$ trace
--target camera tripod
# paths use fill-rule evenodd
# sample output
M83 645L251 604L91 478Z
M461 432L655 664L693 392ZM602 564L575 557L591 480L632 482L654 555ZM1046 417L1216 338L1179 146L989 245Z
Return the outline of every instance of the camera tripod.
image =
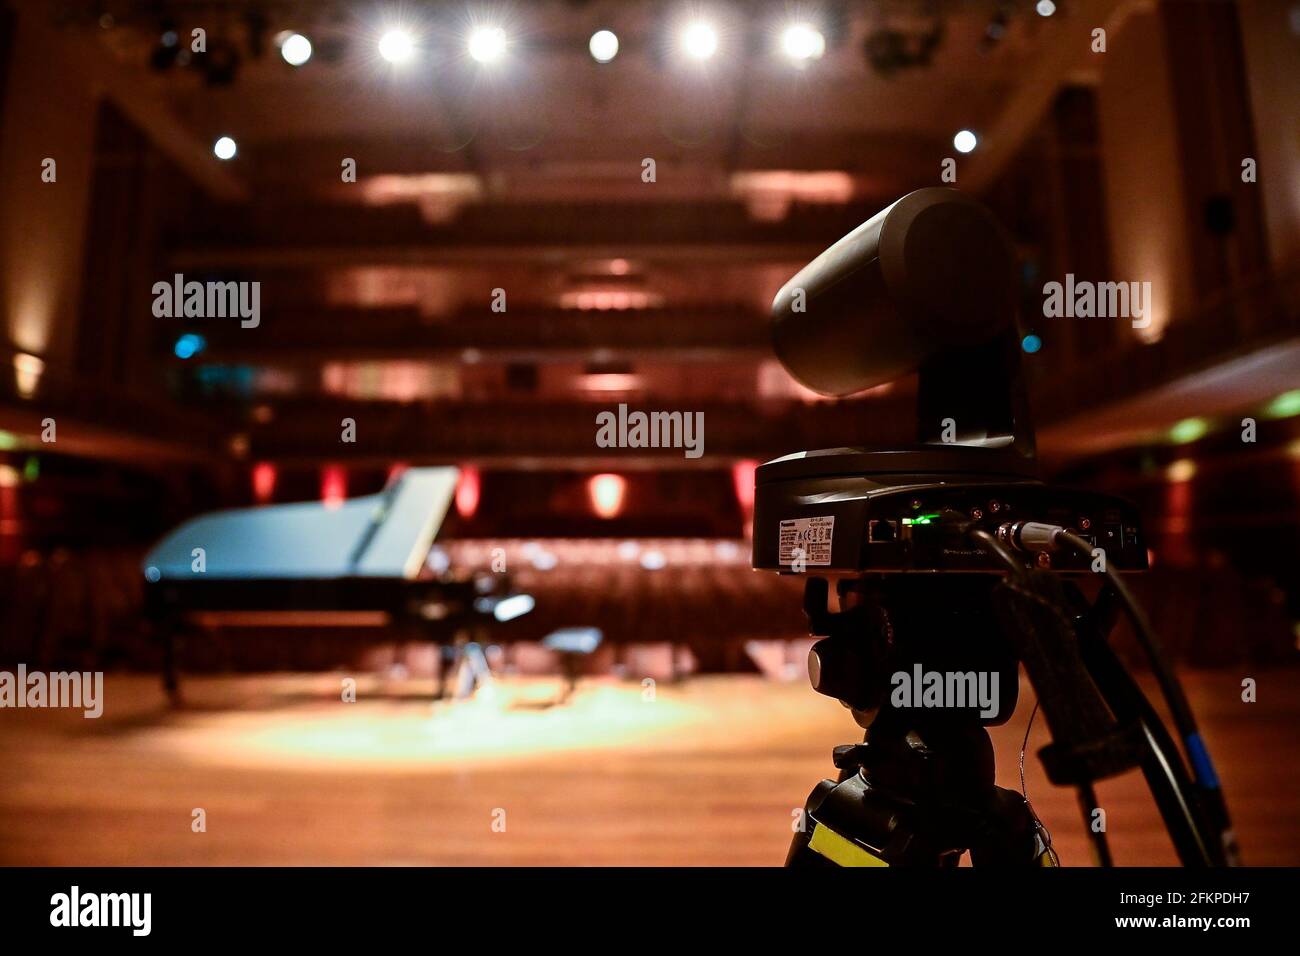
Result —
M835 748L839 780L824 780L812 791L786 861L788 866L954 867L967 851L974 866L1059 866L1048 832L1021 793L995 786L993 748L985 726L1009 720L1018 700L1018 664L1024 664L1054 739L1040 754L1052 783L1075 785L1100 865L1111 865L1104 833L1093 828L1094 781L1141 766L1181 860L1188 866L1226 865L1235 855L1225 817L1215 813L1216 804L1193 785L1162 722L1105 643L1115 618L1117 593L1108 586L1090 606L1080 591L1046 571L1022 569L1004 579L988 574L881 575L839 579L840 612L827 610L828 581L813 577L806 583L805 608L813 634L822 636L809 655L810 678L816 691L841 700L866 732L864 742ZM926 672L984 675L997 692L979 702L940 700L941 706L921 707L890 689L919 665Z
M755 469L753 564L756 569L828 575L839 580L840 611L829 612L827 580L810 577L804 603L817 643L809 660L814 688L845 703L867 733L864 743L836 749L840 781L825 781L812 794L789 860L864 865L951 865L967 850L978 865L1055 863L1046 832L1021 796L995 787L987 724L1004 722L1014 709L1019 665L1024 666L1053 739L1039 754L1051 783L1076 787L1100 863L1110 862L1104 832L1094 824L1094 781L1140 766L1184 866L1235 863L1235 847L1219 782L1185 697L1154 633L1117 572L1144 572L1149 564L1140 515L1132 504L1113 496L1047 485L1040 478L1014 313L1024 290L1015 278L1015 249L987 209L955 190L935 187L910 192L845 235L788 280L772 302L773 349L790 375L824 395L845 396L916 372L916 445L826 448L788 453ZM1107 637L1122 609L1150 663L1183 750L1109 647ZM970 707L957 680L933 701L890 691L907 669L999 679L996 706ZM1093 603L1059 574L1105 577Z

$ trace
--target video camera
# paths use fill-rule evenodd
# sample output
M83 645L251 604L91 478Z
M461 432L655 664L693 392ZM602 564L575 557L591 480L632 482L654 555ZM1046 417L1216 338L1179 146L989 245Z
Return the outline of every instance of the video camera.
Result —
M1027 672L1054 740L1039 752L1050 781L1077 787L1086 817L1096 805L1093 781L1141 766L1181 859L1189 866L1235 863L1236 850L1217 778L1178 681L1119 573L1147 570L1147 550L1137 509L1119 498L1046 484L1039 474L1014 318L1019 297L1012 245L987 209L953 188L925 188L906 195L836 242L784 285L773 302L771 330L775 353L796 380L823 394L844 396L917 372L917 442L902 448L846 447L796 452L756 469L753 567L807 577L804 607L815 643L808 659L813 689L841 701L867 733L863 743L836 748L834 762L841 775L814 788L788 858L789 865L949 866L969 850L975 865L1056 865L1049 837L1024 796L995 786L992 748L985 726L1005 722L1016 707L1019 665ZM1119 612L1126 613L1147 653L1182 741L1187 764L1157 713L1106 642ZM951 686L987 677L998 698L979 710L964 702L917 709L915 695L890 695L891 680L914 673L945 676ZM1070 577L1092 573L1104 582L1091 605ZM1104 834L1090 828L1099 862L1111 861ZM835 580L838 610L830 609L831 579Z

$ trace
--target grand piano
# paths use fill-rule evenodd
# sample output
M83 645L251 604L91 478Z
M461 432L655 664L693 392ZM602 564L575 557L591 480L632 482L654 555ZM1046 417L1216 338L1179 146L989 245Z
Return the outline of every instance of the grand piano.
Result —
M532 610L531 596L511 593L507 577L483 569L475 573L458 572L428 560L454 494L459 470L452 468L410 468L401 473L380 493L347 500L335 507L307 502L227 510L201 515L177 527L150 550L143 561L146 617L163 647L163 684L173 703L180 700L178 641L183 636L242 627L389 627L401 640L419 636L452 653L452 664L472 646L472 638L491 621L504 622ZM439 668L437 696L444 695L447 665Z

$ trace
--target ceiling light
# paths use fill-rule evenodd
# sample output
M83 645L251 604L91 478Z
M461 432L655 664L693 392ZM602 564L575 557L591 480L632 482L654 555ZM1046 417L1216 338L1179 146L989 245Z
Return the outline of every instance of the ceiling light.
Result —
M280 52L283 59L292 66L301 66L311 58L312 52L312 43L302 34L293 33L286 38L280 46Z
M403 29L392 29L385 32L378 41L378 51L381 57L389 63L398 64L408 62L413 58L415 51L415 41L410 32Z
M703 61L712 57L718 48L718 36L716 30L708 23L701 21L696 21L687 25L681 36L682 47L685 53L694 60Z
M471 58L480 63L492 63L501 59L505 53L507 42L504 30L499 27L477 27L471 31L467 42L468 52Z
M821 32L809 23L798 22L787 25L781 35L781 49L785 56L797 63L805 63L811 60L821 58L825 51L825 39Z
M600 30L592 35L589 44L589 49L592 56L598 63L607 63L613 60L619 51L619 39L611 30Z

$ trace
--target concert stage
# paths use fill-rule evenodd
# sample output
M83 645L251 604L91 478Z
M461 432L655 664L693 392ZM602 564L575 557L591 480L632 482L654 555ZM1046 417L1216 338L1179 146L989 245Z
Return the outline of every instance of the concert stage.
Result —
M0 863L51 865L775 865L785 859L793 817L814 781L831 772L830 749L855 735L849 714L835 702L810 692L804 679L781 683L750 675L706 676L655 687L652 698L638 680L585 679L568 705L551 707L561 681L548 678L504 678L466 702L430 704L427 681L358 677L357 703L342 703L338 674L196 677L187 680L188 707L173 712L153 675L108 675L104 694L110 705L98 721L58 709L11 711L0 725ZM1236 670L1186 672L1187 689L1222 774L1245 861L1252 865L1300 864L1300 821L1284 799L1300 787L1300 766L1284 758L1300 714L1293 670L1258 671L1259 703L1242 704ZM1136 770L1098 787L1117 865L1175 865L1177 860ZM1049 786L1034 751L1047 739L1041 716L1035 721L1025 765L1028 794L1067 866L1089 865L1089 850L1072 791ZM1000 785L1018 789L1017 753L1034 703L1026 685L1015 718L993 731ZM205 812L206 832L192 832L195 809Z

